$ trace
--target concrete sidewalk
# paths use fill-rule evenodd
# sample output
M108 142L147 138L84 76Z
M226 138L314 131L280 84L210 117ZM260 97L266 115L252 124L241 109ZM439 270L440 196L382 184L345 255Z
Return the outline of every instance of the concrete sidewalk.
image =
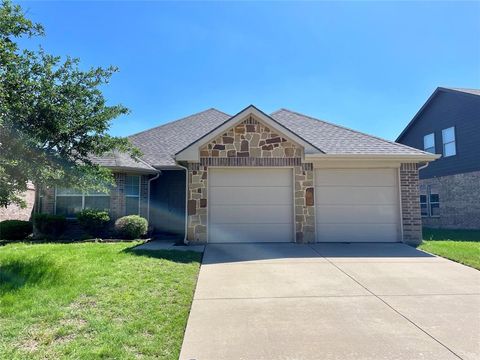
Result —
M323 244L307 245L285 244L232 244L228 245L207 245L181 352L180 359L210 360L215 359L457 359L480 359L480 271L417 250L402 244Z

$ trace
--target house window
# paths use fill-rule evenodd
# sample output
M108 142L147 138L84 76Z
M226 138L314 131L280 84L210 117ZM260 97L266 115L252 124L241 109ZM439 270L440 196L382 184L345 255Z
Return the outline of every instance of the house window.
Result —
M429 209L430 215L431 217L440 216L439 199L439 195L438 191L436 187L430 186L429 189Z
M126 215L138 215L140 208L140 176L127 175L125 182L125 197L126 211Z
M453 127L449 127L451 128L444 129L442 130L443 150L443 156L446 157L456 155L455 133L455 128Z
M428 217L429 213L428 209L427 192L428 194L427 187L428 186L423 185L421 186L420 187L420 200L421 216L424 217Z
M425 135L424 138L424 151L432 153L435 153L435 138L434 133L430 133L432 134Z
M56 200L55 213L58 215L63 215L69 218L74 218L78 212L84 209L96 209L109 211L110 207L110 197L109 193L99 192L86 192L86 193L76 189L66 188L56 188Z
M421 217L436 217L440 216L440 202L438 189L434 186L428 185L429 186L422 185L420 188L420 199Z

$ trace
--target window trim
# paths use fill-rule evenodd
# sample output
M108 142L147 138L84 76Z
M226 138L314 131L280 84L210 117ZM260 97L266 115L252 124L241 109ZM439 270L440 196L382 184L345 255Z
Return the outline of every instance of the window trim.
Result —
M436 152L435 135L435 133L434 132L424 135L423 140L423 149L426 153L427 152L435 154ZM426 146L426 142L425 141L427 137L428 137L431 136L433 137L433 146L427 148ZM427 149L433 149L433 152L432 152Z
M452 126L441 130L443 131L442 132L442 156L445 157L449 157L454 156L457 154L456 149L456 133L455 126ZM445 131L452 129L453 131L453 140L448 142L445 142ZM449 155L445 155L445 146L453 143L454 149L454 154Z
M141 195L141 175L128 175L128 173L125 177L125 184L126 182L127 177L134 177L138 178L138 195L127 195L127 193L125 190L125 199L128 198L138 198L138 212L135 214L128 214L131 215L140 215L141 210L140 209L141 201L140 203ZM126 205L126 199L125 202L125 213L127 216Z
M82 191L81 194L74 194L58 195L58 188L59 187L55 186L55 190L54 213L56 216L57 212L57 197L81 197L82 199L82 210L86 209L85 208L85 197L109 197L111 201L111 193L105 194L88 194L88 192ZM68 219L76 219L76 216L64 216ZM111 208L111 204L108 210L110 212Z

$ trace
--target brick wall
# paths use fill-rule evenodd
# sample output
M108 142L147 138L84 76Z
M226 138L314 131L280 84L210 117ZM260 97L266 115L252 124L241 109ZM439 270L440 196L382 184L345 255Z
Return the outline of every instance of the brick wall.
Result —
M458 229L480 229L480 171L473 172L420 180L420 186L432 186L438 191L439 197L439 211L440 213L438 217L426 217L422 218L423 225L427 227Z
M125 183L126 173L114 173L115 187L111 190L110 197L110 212L112 219L116 219L125 215L126 211L125 204ZM148 183L149 175L142 175L140 179L140 216L147 218L148 204ZM55 208L55 192L53 187L44 189L43 194L42 206L41 207L40 212L45 213L54 214Z
M200 163L189 163L188 218L188 227L187 240L194 242L207 242L208 206L208 166L238 167L247 166L272 167L277 166L292 167L295 175L294 193L295 203L295 241L299 243L315 241L315 216L313 174L313 167L311 163L303 163L303 149L255 119L251 116L201 148L200 153Z
M411 163L403 163L400 168L400 176L401 198L402 212L403 234L403 242L414 245L421 243L422 239L422 228L420 208L419 195L418 165Z
M16 205L11 205L5 208L0 206L0 221L7 220L23 220L27 221L30 219L33 209L35 201L35 189L33 184L28 184L27 188L27 192L23 196L26 203L26 207L22 208Z

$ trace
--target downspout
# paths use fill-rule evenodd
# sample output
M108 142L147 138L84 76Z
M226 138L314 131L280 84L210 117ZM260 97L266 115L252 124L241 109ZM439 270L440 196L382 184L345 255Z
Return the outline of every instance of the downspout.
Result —
M185 219L184 238L183 243L188 246L189 242L187 239L188 225L188 169L177 162L177 166L185 170L186 177L185 192Z
M429 163L428 161L427 163L424 163L426 164L422 166L417 169L419 171L427 167L428 167Z
M158 179L161 174L161 171L159 171L154 177L148 180L147 193L148 191L147 199L148 197L147 206L147 220L150 225L150 194L151 182L154 180Z

